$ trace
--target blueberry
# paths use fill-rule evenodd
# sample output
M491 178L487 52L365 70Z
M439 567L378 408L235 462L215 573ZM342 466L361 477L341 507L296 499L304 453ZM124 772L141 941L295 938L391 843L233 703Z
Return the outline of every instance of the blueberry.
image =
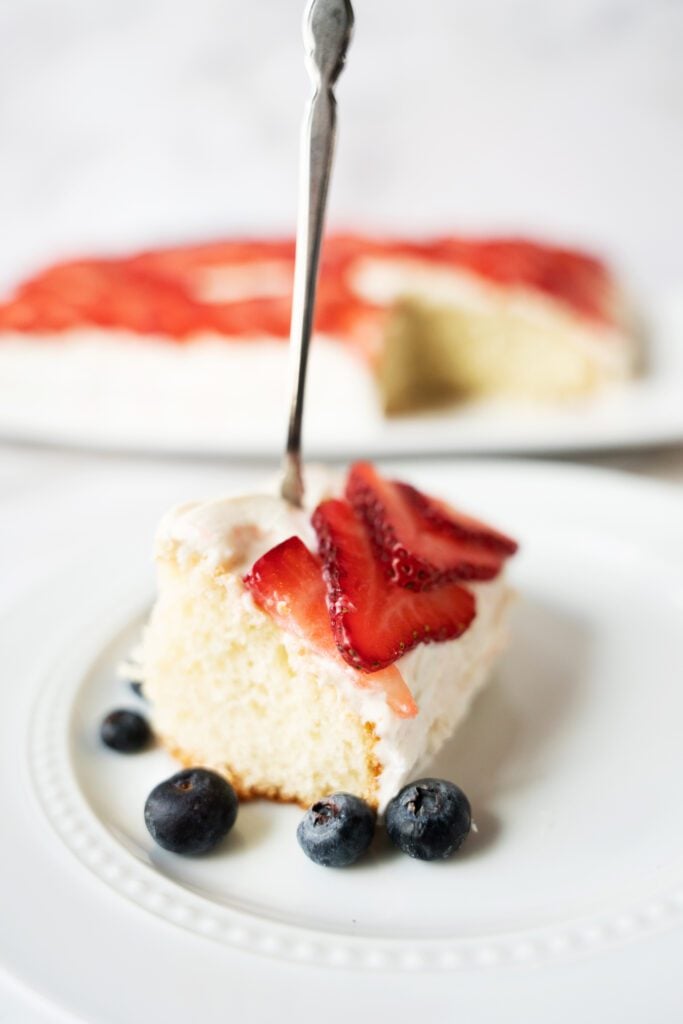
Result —
M128 682L132 691L140 698L144 700L145 699L144 694L142 682L137 680L132 680Z
M332 867L343 867L354 863L368 848L374 835L376 819L375 812L361 799L346 792L328 796L312 805L298 826L297 837L299 844L306 855L317 864Z
M211 770L200 768L190 768L179 772L155 787L148 796L144 811L145 823L153 839L164 849L180 854L201 854L210 851L227 835L236 820L238 809L238 799L232 786L221 776Z
M122 753L135 753L141 751L149 744L152 735L150 727L146 719L136 711L124 709L119 709L111 712L103 719L100 729L100 735L103 742L112 749Z
M444 780L425 778L407 785L389 803L386 810L386 829L392 843L410 856L423 860L433 860L447 857L460 847L470 831L471 823L471 810L469 801L461 789L452 783Z

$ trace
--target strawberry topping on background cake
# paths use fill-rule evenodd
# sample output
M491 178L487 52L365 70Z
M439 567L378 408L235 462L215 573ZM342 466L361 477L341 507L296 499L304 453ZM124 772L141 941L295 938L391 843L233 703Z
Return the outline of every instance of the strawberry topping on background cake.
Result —
M294 241L238 240L156 250L125 258L75 260L54 265L19 286L12 298L0 306L0 330L45 334L90 327L126 330L143 335L157 334L180 342L208 332L228 338L288 337L294 260ZM614 323L613 286L605 265L583 253L516 239L473 240L448 237L424 241L377 240L356 235L336 235L325 240L317 302L316 331L343 339L373 359L386 310L360 295L354 286L354 276L362 260L419 262L439 268L465 271L493 284L529 289L555 300L580 317L606 325Z

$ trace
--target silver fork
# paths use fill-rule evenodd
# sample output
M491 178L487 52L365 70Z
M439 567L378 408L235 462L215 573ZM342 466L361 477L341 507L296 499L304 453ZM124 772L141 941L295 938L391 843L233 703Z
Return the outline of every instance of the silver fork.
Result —
M301 463L301 443L308 350L312 332L324 218L336 136L336 104L333 87L343 67L353 28L354 16L350 0L311 0L304 16L304 41L307 67L314 87L314 93L308 105L303 130L300 173L300 188L292 311L290 332L291 384L291 401L281 487L282 498L293 505L301 508L304 490Z

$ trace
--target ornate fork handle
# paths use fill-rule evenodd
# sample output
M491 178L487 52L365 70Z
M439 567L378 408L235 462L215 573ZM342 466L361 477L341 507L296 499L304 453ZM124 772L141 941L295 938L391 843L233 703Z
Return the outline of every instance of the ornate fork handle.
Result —
M336 104L333 87L343 67L353 27L353 11L349 0L311 0L304 19L304 41L306 49L306 63L314 88L304 123L301 158L299 209L290 338L292 374L290 413L281 489L282 497L299 508L303 499L303 483L301 467L301 439L308 351L312 332L325 211L336 137Z

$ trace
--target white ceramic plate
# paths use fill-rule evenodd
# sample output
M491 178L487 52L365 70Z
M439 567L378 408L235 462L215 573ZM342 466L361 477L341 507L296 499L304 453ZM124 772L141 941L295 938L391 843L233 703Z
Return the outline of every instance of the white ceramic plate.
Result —
M126 339L118 343L52 343L0 348L0 437L97 449L249 457L279 456L283 443L289 370L286 346L281 343L229 346L220 343L180 346ZM306 451L313 458L480 453L541 453L645 446L683 441L683 303L679 297L653 297L648 317L648 365L640 379L560 407L489 400L433 413L388 419L381 415L372 378L343 347L323 340L312 348L305 428Z
M392 853L381 842L367 861L345 872L326 871L307 862L294 841L299 810L259 802L242 808L234 832L220 851L204 859L182 859L155 849L141 821L145 794L175 767L161 750L127 758L102 750L95 736L104 709L137 701L115 676L116 662L132 643L152 594L146 521L155 496L148 488L138 514L84 527L80 553L12 612L1 626L4 668L0 745L3 869L0 873L0 965L34 990L90 1021L185 1020L299 1020L303 1011L340 1023L365 1008L403 1023L450 1013L468 1021L531 1020L671 1021L683 1006L677 974L683 942L683 831L679 794L683 769L682 722L683 498L678 490L592 470L524 463L425 464L392 470L496 520L523 542L511 572L519 593L512 646L491 685L433 770L457 781L470 793L479 830L457 858L431 866ZM78 523L108 496L79 494Z

